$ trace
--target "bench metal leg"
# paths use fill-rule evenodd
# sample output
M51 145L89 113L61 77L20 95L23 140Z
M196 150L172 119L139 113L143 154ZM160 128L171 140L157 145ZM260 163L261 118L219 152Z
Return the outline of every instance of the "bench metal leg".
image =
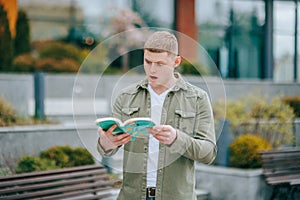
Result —
M292 200L293 199L293 195L295 190L295 187L291 187L290 191L288 195L287 200L291 200L290 199Z
M280 199L278 200L284 199L286 200L290 199L291 194L292 196L293 190L292 192L292 187L288 186L287 186L277 185L279 186L274 186L271 197L270 196L270 200Z
M292 186L290 191L288 195L288 200L291 199L292 200L297 198L295 198L296 192L297 190L298 192L298 187L300 186Z
M274 200L277 194L277 190L279 190L279 188L280 187L276 186L274 188L273 186L272 194L270 198L270 200Z

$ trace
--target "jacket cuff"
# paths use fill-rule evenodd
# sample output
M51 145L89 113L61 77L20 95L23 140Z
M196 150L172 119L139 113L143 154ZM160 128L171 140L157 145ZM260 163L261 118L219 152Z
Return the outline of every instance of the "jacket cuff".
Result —
M97 149L100 154L104 157L109 157L113 155L117 152L118 148L110 150L105 151L107 150L103 150L105 149L101 146L100 142L100 138L99 137L97 144Z
M181 131L177 129L176 128L177 137L175 141L169 146L171 154L172 153L178 153L182 155L186 152L188 145L185 145L188 143L189 139L190 136L189 136Z

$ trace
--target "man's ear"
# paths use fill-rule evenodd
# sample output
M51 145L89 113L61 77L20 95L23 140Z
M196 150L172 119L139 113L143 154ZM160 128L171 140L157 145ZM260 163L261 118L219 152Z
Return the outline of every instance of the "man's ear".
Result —
M176 56L175 59L174 64L174 68L178 67L180 65L182 58L181 60L181 56Z

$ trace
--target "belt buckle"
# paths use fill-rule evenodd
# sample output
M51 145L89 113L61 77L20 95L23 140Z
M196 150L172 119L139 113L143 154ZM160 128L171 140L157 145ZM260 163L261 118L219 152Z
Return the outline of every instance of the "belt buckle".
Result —
M148 188L147 189L147 196L151 198L151 197L155 197L155 192L156 188L154 187L150 187Z

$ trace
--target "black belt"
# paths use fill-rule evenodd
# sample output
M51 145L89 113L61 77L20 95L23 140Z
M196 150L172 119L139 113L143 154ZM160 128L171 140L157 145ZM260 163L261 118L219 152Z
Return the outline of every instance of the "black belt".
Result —
M146 196L152 198L150 197L155 197L155 193L156 189L155 187L149 187L147 188L146 189Z

